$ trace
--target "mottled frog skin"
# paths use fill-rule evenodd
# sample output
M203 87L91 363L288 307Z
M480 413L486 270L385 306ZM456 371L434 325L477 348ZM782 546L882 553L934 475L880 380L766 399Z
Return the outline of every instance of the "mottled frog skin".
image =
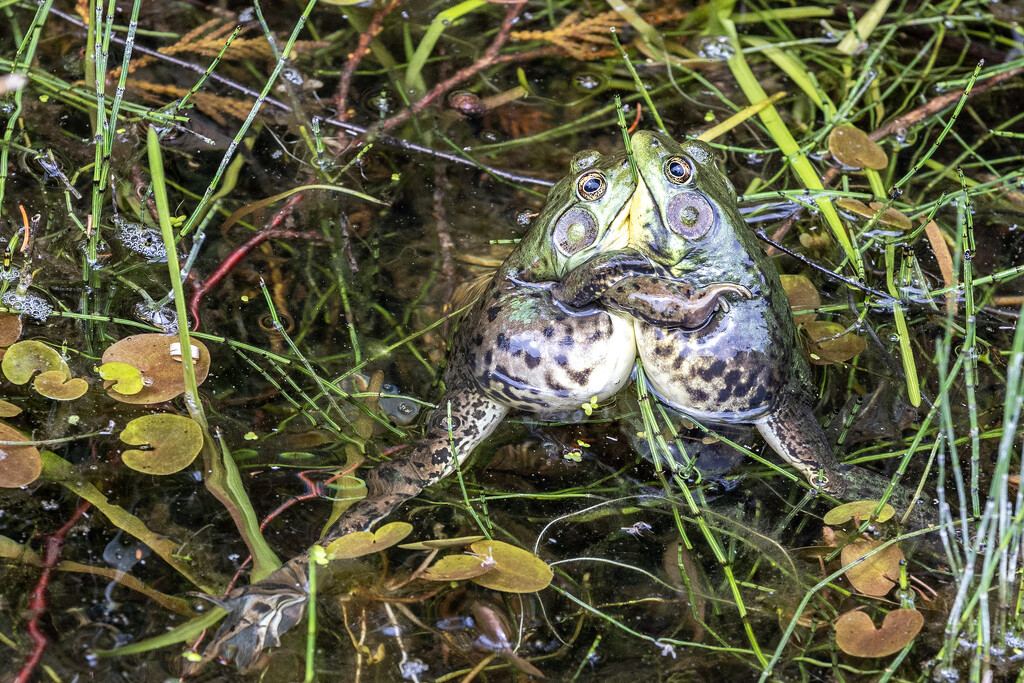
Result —
M718 168L711 149L695 139L679 143L659 133L640 131L631 138L640 178L633 202L633 214L642 218L634 226L630 245L667 270L672 278L699 289L725 282L749 292L748 296L732 296L727 310L720 306L698 330L674 329L638 316L634 323L640 359L652 388L660 400L705 423L754 423L773 449L819 487L838 496L845 494L846 482L810 409L810 365L798 348L790 306L775 268L738 212L733 185Z
M889 481L864 470L840 468L810 408L810 367L797 346L790 306L775 269L738 213L734 188L717 166L710 147L693 140L678 143L659 133L639 131L630 138L639 174L634 178L624 152L605 156L589 151L575 155L568 175L555 186L535 224L498 271L490 287L460 326L445 376L447 390L427 424L426 433L408 453L374 467L366 476L368 495L343 514L323 535L322 546L353 531L367 529L408 499L449 474L494 430L511 408L547 414L578 409L582 403L609 398L628 385L638 358L656 397L672 407L708 424L755 424L773 449L824 491L845 498L877 496ZM230 612L204 655L233 657L243 671L257 663L262 648L279 644L279 636L301 618L307 596L308 555L291 560L265 580L233 591L217 603Z

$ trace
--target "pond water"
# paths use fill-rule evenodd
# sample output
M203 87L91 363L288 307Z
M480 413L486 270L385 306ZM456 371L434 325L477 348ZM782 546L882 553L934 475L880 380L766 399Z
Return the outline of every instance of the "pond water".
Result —
M972 2L862 7L674 4L654 10L566 2L313 4L132 5L84 11L53 1L4 5L4 175L0 191L0 344L5 350L0 456L0 680L529 680L814 680L1020 680L1022 502L1019 494L1023 275L1021 35L1014 5ZM837 460L899 481L892 499L920 487L923 511L902 526L897 518L868 522L875 507L824 519L839 502L814 491L749 425L703 425L650 399L642 378L609 397L538 414L513 411L452 475L396 507L385 520L412 525L402 543L481 536L514 547L472 546L473 539L409 548L386 542L316 569L315 627L304 616L277 639L277 611L246 633L260 641L219 642L215 598L306 552L333 519L363 494L367 473L380 462L404 463L440 398L460 319L543 209L547 193L582 149L610 156L625 150L622 126L706 141L735 189L748 237L757 232L797 311L797 332L777 341L812 363L805 391ZM681 283L698 288L723 263L680 259ZM176 321L185 313L195 346L193 363L183 363ZM437 561L481 565L478 580L439 572ZM223 657L255 650L246 672ZM492 566L517 578L496 586Z

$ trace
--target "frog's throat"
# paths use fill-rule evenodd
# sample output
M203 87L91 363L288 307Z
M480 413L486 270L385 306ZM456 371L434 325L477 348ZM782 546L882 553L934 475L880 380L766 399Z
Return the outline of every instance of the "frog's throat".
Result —
M643 252L649 240L649 226L645 226L644 221L645 216L649 217L656 214L657 209L654 204L653 198L642 177L638 173L637 186L628 205L629 211L626 218L627 236L627 246Z

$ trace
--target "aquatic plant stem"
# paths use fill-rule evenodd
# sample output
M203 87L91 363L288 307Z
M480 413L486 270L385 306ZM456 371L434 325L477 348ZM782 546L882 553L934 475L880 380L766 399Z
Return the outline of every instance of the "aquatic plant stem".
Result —
M27 74L34 57L43 24L50 11L53 0L45 0L38 8L26 35L27 40L22 42L15 55L11 69L13 73ZM11 174L9 173L8 157L12 144L12 138L20 117L22 109L22 97L24 88L18 88L14 93L14 107L9 113L3 137L3 143L0 147L0 169L4 169L0 176L0 212L2 207L5 196L6 183Z
M147 135L147 147L152 187L163 240L166 249L168 268L175 304L178 323L186 408L203 433L203 452L205 467L204 483L211 492L227 509L253 557L253 576L255 581L263 578L279 567L280 562L258 530L255 512L246 495L235 465L226 449L219 453L214 444L198 390L192 353L185 298L177 253L177 247L170 220L170 212L164 176L160 140L155 128L150 125Z

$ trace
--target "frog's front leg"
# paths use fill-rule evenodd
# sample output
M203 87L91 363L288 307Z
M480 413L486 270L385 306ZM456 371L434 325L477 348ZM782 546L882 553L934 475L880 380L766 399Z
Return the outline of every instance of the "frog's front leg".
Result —
M717 309L728 313L729 306L726 294L749 299L753 296L747 287L730 283L715 283L701 289L696 289L680 281L654 276L637 276L624 279L608 289L601 295L601 301L608 307L625 313L659 327L697 329L703 326Z
M324 546L352 532L365 530L388 515L402 503L453 472L497 426L508 411L508 407L490 400L471 388L449 390L431 417L427 433L409 452L376 466L366 476L367 496L353 505L328 528L318 544ZM203 654L203 662L219 656L235 660L240 670L245 671L258 665L263 648L280 645L280 637L302 617L308 597L309 555L304 554L291 560L261 581L232 591L228 595L212 601L229 613ZM202 662L190 668L197 670ZM451 421L447 418L450 405Z

